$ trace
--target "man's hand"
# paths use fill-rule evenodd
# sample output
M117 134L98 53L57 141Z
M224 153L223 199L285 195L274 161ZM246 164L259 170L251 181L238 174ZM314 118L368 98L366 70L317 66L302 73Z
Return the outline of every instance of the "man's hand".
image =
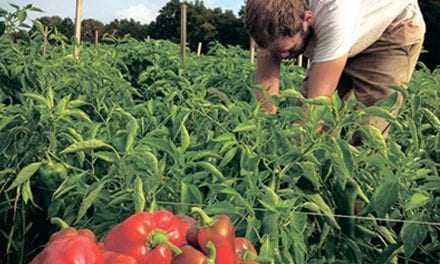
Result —
M335 92L339 81L347 61L347 56L340 57L342 58L329 61L317 63L313 63L310 68L307 75L308 79L304 84L304 90L306 98L312 98L320 96L326 96L331 97Z
M259 49L257 54L256 77L256 84L263 87L264 91L256 90L256 96L258 100L262 105L262 111L273 114L277 113L277 108L268 100L267 96L274 96L279 95L280 66L281 62L281 58L272 54L272 53L265 49Z

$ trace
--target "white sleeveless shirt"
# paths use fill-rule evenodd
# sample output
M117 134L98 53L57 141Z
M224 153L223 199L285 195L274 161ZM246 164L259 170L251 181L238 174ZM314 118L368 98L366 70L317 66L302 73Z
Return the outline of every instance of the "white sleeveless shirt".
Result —
M352 57L360 53L378 40L390 24L396 21L408 19L413 19L414 23L420 25L421 29L419 41L423 38L426 28L417 0L307 0L310 8L314 14L314 18L312 24L315 34L307 47L305 55L311 58L312 62L322 62L336 59L346 55Z

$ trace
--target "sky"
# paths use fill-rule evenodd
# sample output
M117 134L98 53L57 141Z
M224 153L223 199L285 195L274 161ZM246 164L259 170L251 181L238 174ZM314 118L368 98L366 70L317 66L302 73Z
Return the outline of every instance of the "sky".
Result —
M106 23L115 19L132 18L143 23L148 23L155 19L159 11L169 0L84 0L84 13L83 18L93 18ZM74 17L76 0L0 0L0 8L8 9L10 3L22 6L29 4L32 4L46 11L42 14L37 13L31 14L31 18L42 16L48 16L57 15L61 17ZM210 7L220 7L223 9L229 9L237 13L240 8L243 4L245 0L204 0L205 4Z

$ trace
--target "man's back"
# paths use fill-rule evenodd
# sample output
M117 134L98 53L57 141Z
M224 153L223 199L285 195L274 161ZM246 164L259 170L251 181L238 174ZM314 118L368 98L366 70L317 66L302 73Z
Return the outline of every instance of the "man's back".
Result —
M306 55L311 58L315 62L328 61L339 57L345 53L352 57L360 53L378 40L386 29L395 21L401 21L407 19L413 19L416 26L425 28L423 18L418 5L417 0L308 0L309 7L314 12L315 16L312 26L316 34L307 48ZM418 41L423 37L424 31L418 36L413 34L412 39L406 39L408 45Z

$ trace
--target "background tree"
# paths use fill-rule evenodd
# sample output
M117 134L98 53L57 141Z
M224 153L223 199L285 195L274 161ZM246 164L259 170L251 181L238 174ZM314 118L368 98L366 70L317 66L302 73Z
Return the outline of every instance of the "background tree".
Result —
M146 38L149 32L148 27L148 25L142 24L139 22L132 19L124 19L120 20L116 19L111 22L105 26L105 32L113 35L118 37L122 37L126 35L129 35L134 38L140 40L142 40Z
M69 38L72 38L74 34L74 23L72 19L70 18L64 18L61 22L58 27L58 31L62 34Z
M248 42L248 37L243 25L242 20L229 10L225 11L219 8L211 9L206 7L203 1L197 0L188 4L188 35L189 47L193 50L197 49L198 42L202 42L205 51L211 41L218 41L223 44L240 45L247 48ZM180 4L178 0L171 0L160 10L157 19L150 24L151 37L159 39L167 39L176 42L180 42Z
M95 31L98 31L99 36L103 36L102 35L104 31L105 27L103 23L94 19L86 19L82 21L82 39L85 41L93 42L94 41Z
M51 28L59 27L61 24L63 20L61 17L57 16L44 16L37 19L42 23L42 24Z
M160 39L167 39L174 42L178 42L180 39L180 5L179 0L170 0L160 11L155 21L150 24L149 29L153 38Z

